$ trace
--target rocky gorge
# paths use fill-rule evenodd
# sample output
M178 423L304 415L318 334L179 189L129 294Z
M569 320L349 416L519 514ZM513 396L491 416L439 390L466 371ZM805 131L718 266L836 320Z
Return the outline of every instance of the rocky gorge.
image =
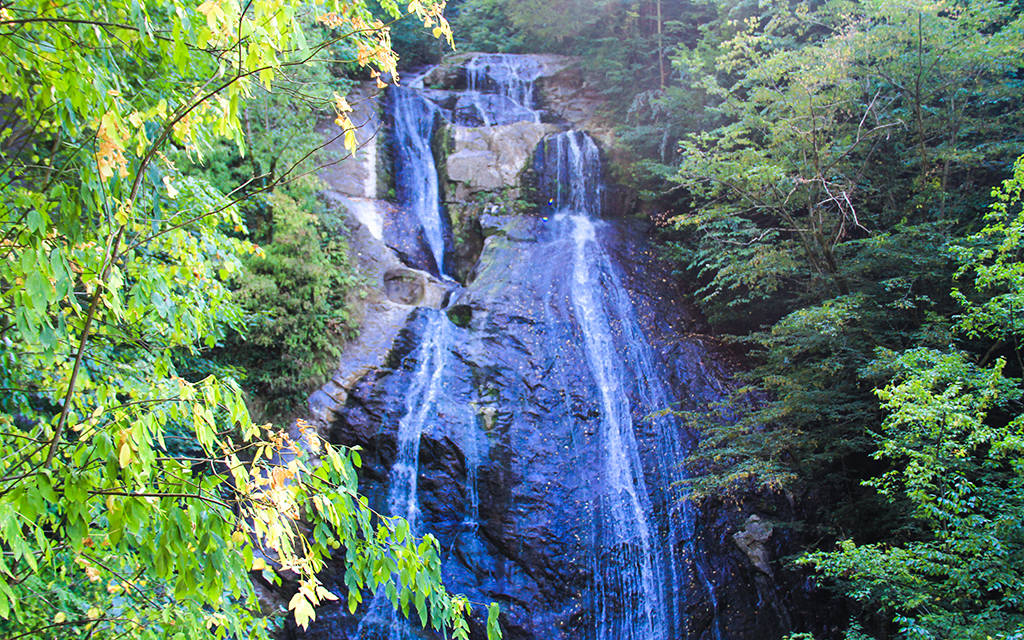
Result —
M379 96L363 87L351 100L362 123L359 155L324 171L325 199L351 214L351 245L371 283L361 337L347 347L335 375L310 398L310 418L332 441L362 448L361 490L376 511L406 517L417 534L432 533L441 543L447 587L479 603L499 602L503 637L517 639L630 640L781 638L794 629L814 626L816 604L825 597L802 572L779 561L797 550L798 541L762 513L797 519L797 506L785 496L765 496L761 502L708 502L699 508L686 498L684 458L698 438L672 411L709 410L731 383L725 354L686 303L682 285L650 245L648 222L626 216L624 194L605 180L604 157L613 135L597 116L598 90L586 83L576 61L564 57L463 54ZM287 630L289 637L330 639L435 637L369 601L353 617L343 608L324 608L309 631ZM473 637L484 637L482 621L474 618ZM332 588L345 592L340 574Z

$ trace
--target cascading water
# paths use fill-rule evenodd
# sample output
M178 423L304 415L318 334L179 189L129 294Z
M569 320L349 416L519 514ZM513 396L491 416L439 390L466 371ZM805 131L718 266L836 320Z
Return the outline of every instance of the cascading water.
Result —
M475 602L500 601L507 637L554 640L711 640L723 637L715 616L718 605L695 529L696 513L678 484L686 477L680 465L693 439L671 416L646 417L673 404L680 377L669 379L664 354L653 350L605 237L614 225L601 219L606 199L597 144L583 133L569 132L546 138L532 165L543 199L541 216L510 216L486 246L471 283L451 297L468 315L456 326L442 310L420 309L408 332L413 341L393 369L369 376L363 388L353 390L339 422L353 434L371 423L395 442L396 456L370 475L377 507L408 519L416 533L434 532L441 542L450 590L467 592ZM439 116L470 126L538 121L532 86L540 68L535 60L516 56L480 56L466 64L471 94L454 99L439 95L437 106L408 89L391 90L396 185L406 217L385 222L385 237L404 225L423 241L420 253L405 249L407 261L445 277L445 225L430 142ZM385 598L377 598L353 634L316 637L400 640L421 634L391 612ZM380 443L372 438L359 441L366 449Z
M398 426L396 458L391 468L387 504L388 515L405 518L413 534L419 534L419 518L418 483L420 446L423 433L436 422L446 366L452 347L451 324L446 315L439 310L424 309L427 323L415 356L417 364L405 395L405 409ZM444 241L437 172L431 149L431 138L438 108L410 90L393 88L392 93L396 156L397 186L403 211L418 223L427 244L427 264L420 265L444 276ZM403 640L412 636L408 622L399 618L386 597L378 592L357 631L357 637L369 640L379 638Z
M426 327L417 353L413 355L418 363L406 394L405 412L399 423L397 457L391 468L388 497L388 514L406 518L413 533L419 533L419 506L417 492L421 436L438 418L440 398L444 393L446 365L453 349L452 324L441 311L428 310ZM446 276L444 260L444 224L440 202L437 171L431 148L431 139L439 109L409 89L392 88L392 94L397 180L401 209L414 214L429 249L428 257L439 276ZM532 103L532 79L517 79L516 66L503 56L493 56L498 60L479 66L473 77L505 99L516 103L516 110L503 109L501 105L478 103L478 111L485 120L513 121L525 112L535 121L537 115L521 106ZM475 532L479 515L479 496L476 485L476 476L480 461L481 447L472 415L463 415L454 424L458 433L447 434L458 439L466 457L468 502L462 529ZM410 625L388 609L389 603L378 594L358 631L359 638L385 637L394 640L410 637Z
M422 435L436 418L440 395L444 392L442 383L451 346L451 327L446 315L432 309L428 314L426 329L419 347L418 362L406 395L404 415L399 422L396 459L391 468L388 501L388 515L405 518L413 535L419 534L419 505L417 489L419 466L419 455ZM385 638L389 640L403 640L411 636L408 623L400 619L387 597L382 594L377 594L357 632L357 637L366 639Z
M531 58L511 55L494 54L476 56L466 67L470 91L485 92L489 91L507 97L517 104L528 109L534 106L534 83L540 72L539 65Z
M466 66L468 90L459 100L456 107L455 123L473 126L493 126L525 121L530 122L540 122L540 114L535 109L534 84L540 73L540 64L528 57L504 54L477 55Z
M408 521L411 531L417 533L419 509L417 493L417 480L421 436L429 421L436 415L438 398L449 353L451 338L450 323L442 313L429 313L427 329L424 334L419 361L406 397L406 412L399 424L398 435L398 455L392 469L388 503L390 515L403 517Z
M400 207L423 234L428 250L423 258L434 264L415 265L435 272L439 275L444 274L444 227L440 211L440 201L437 169L431 148L431 139L434 129L434 120L439 108L408 89L393 87L391 94L395 141L395 169L399 177L396 181Z
M594 278L593 261L589 255L597 243L594 227L590 219L581 214L559 213L573 225L572 235L574 247L572 299L585 341L587 359L600 394L602 415L601 428L603 491L597 512L596 594L598 609L596 636L599 640L665 640L669 637L667 608L662 592L663 578L658 546L649 518L651 507L634 436L629 399L624 389L627 373L621 365L611 326L600 302L600 283Z
M566 133L550 139L541 160L544 192L549 196L548 208L573 246L571 300L584 340L586 359L601 399L600 442L602 488L595 513L594 595L597 621L594 636L599 640L667 640L687 631L679 600L686 595L673 586L680 584L679 565L688 564L701 574L699 558L693 553L693 511L679 491L681 451L678 426L661 418L656 425L657 454L646 472L640 457L635 432L637 417L673 404L622 283L597 234L602 197L599 150L590 138L580 133ZM650 476L660 495L661 515L656 517L647 480ZM714 604L712 586L705 581L706 594ZM632 398L642 405L634 408Z

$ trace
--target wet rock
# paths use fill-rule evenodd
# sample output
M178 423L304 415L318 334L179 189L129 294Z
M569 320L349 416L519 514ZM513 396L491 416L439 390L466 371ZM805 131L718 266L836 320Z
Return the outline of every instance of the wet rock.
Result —
M484 191L494 191L508 188L507 198L513 200L519 197L520 177L528 162L532 158L537 145L543 137L558 130L555 126L529 122L519 122L514 124L489 127L470 128L457 126L450 126L451 151L445 159L447 178L449 182L448 199L455 202L465 202L474 194Z
M374 258L374 308L394 314L380 329L390 337L375 346L375 358L342 363L337 376L320 391L335 403L329 420L332 441L363 448L360 489L375 510L386 512L402 423L418 412L424 419L418 450L418 531L434 533L441 543L445 584L476 602L499 602L504 636L511 640L591 640L600 622L644 603L635 576L644 535L657 542L659 592L666 602L665 640L768 639L783 637L816 601L800 588L808 576L767 562L795 551L799 543L780 527L768 532L747 505L708 501L697 508L681 491L679 465L695 438L678 419L650 414L666 408L697 409L722 398L729 375L715 340L681 300L680 284L647 245L650 228L633 220L592 218L587 228L606 253L594 248L585 273L571 269L578 256L572 221L554 211L525 216L511 201L530 169L529 153L517 145L536 146L551 126L526 123L491 127L452 127L434 149L445 149L441 183L447 182L453 225L455 238L476 234L479 244L465 253L465 287L450 291L451 283L394 258ZM610 491L609 442L601 436L609 401L598 387L584 332L586 312L606 316L614 358L632 363L619 411L635 442L633 490L647 518L646 533L605 516L629 490ZM591 122L589 89L568 58L537 56L546 85L543 108L563 122ZM306 638L354 639L358 621L341 606L327 605ZM450 94L465 78L452 66L427 75L448 109L458 107ZM343 594L343 565L322 577L329 588ZM761 511L775 521L796 517L788 503ZM594 282L593 300L574 299L574 281ZM484 637L482 616L470 621L473 640ZM432 385L429 405L413 406L427 385ZM643 348L622 337L643 335ZM632 532L615 539L617 525ZM430 357L436 359L429 375L423 375Z
M557 71L543 75L539 81L540 106L551 114L553 120L564 125L568 128L586 132L598 140L605 147L609 146L613 139L613 126L598 116L598 110L604 101L600 94L598 87L586 82L584 73L577 60L569 59Z
M425 88L432 89L440 89L460 91L466 88L466 76L465 65L476 53L461 53L447 56L442 64L435 66L424 75L422 81Z
M452 287L443 283L438 279L425 272L407 268L398 268L387 271L383 277L385 295L391 302L402 305L439 309L443 307L446 299Z
M743 529L733 534L733 538L737 545L746 555L755 567L770 577L774 576L770 564L770 556L767 544L773 532L772 525L768 522L763 521L755 514L748 518Z

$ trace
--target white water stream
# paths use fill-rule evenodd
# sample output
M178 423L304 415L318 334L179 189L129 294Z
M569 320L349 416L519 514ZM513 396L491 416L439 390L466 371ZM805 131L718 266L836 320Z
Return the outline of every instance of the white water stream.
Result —
M520 121L540 122L540 113L534 109L534 94L535 80L540 76L540 65L529 57L503 54L476 55L466 66L468 89L466 95L473 104L484 126Z
M603 189L598 148L593 140L581 133L569 132L547 139L542 174L557 232L554 241L571 246L568 291L599 410L599 476L588 513L592 513L592 582L593 626L585 635L595 640L672 640L686 636L688 627L684 615L683 573L695 567L712 607L717 609L714 591L698 562L694 542L694 512L676 484L685 477L678 463L683 458L677 424L655 424L655 452L641 455L637 437L639 415L670 406L672 400L615 266L600 240ZM418 495L419 451L424 430L447 428L465 455L467 484L463 528L475 533L480 516L477 476L486 445L471 408L454 419L437 422L449 370L457 331L443 311L424 310L427 316L406 395L404 413L398 425L398 453L391 470L388 497L389 515L405 517L415 533L421 523ZM444 276L444 227L438 192L438 177L430 143L437 107L407 89L393 89L394 132L400 187L420 224L440 274ZM539 121L532 96L537 64L514 56L480 56L467 66L471 97L485 125L503 121L500 105L511 102L519 117ZM377 597L360 625L358 637L403 640L411 637L412 629L391 610L386 598ZM653 492L658 492L665 513L655 513ZM716 639L722 634L716 625L711 632Z
M434 119L438 108L411 90L393 86L392 91L394 122L394 133L398 141L395 147L397 151L396 166L400 191L404 196L402 204L414 212L423 230L439 274L444 274L444 241L439 196L438 174L431 147Z
M638 450L636 416L672 405L671 397L628 295L598 234L603 190L599 149L588 136L570 131L548 140L546 174L550 205L573 247L571 302L584 339L584 352L598 392L601 409L600 440L602 484L594 521L596 550L594 559L596 626L593 637L599 640L668 640L686 632L687 621L683 619L683 596L675 586L681 584L682 563L692 563L714 609L717 605L712 586L707 580L693 544L695 513L677 484L685 477L680 465L683 455L678 438L678 426L668 419L655 423L655 449L646 472ZM656 478L668 512L659 517L668 524L659 532L646 477ZM721 634L716 624L711 632L717 639Z

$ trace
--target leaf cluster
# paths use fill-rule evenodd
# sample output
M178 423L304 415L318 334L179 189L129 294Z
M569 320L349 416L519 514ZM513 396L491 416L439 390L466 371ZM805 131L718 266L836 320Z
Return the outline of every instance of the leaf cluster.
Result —
M94 637L187 638L266 637L274 622L260 611L249 572L292 572L300 584L290 608L301 625L310 622L316 603L335 598L315 577L331 550L344 547L355 591L389 584L434 624L465 638L467 604L441 586L436 542L400 535L402 522L378 517L356 493L357 452L332 447L300 423L294 435L252 422L237 381L182 373L186 363L203 370L202 349L216 346L245 324L246 308L230 295L230 282L243 272L243 255L259 254L256 246L238 238L245 226L238 207L207 181L177 169L225 137L246 148L243 114L257 82L267 90L285 69L299 67L340 44L376 73L395 72L387 33L359 1L328 5L294 1L208 2L58 3L27 0L0 5L0 105L0 341L0 632L6 637ZM446 36L447 26L436 2L414 2L408 10ZM327 42L309 43L304 13L333 30ZM350 133L345 101L332 95L338 121Z
M350 262L343 230L305 213L293 199L281 193L273 193L266 200L272 207L274 222L273 240L264 246L263 252L246 260L246 268L236 280L235 300L245 311L245 329L228 335L217 355L218 360L241 366L247 371L246 385L266 403L270 415L283 415L290 411L334 370L344 342L358 334L358 293L363 283Z

